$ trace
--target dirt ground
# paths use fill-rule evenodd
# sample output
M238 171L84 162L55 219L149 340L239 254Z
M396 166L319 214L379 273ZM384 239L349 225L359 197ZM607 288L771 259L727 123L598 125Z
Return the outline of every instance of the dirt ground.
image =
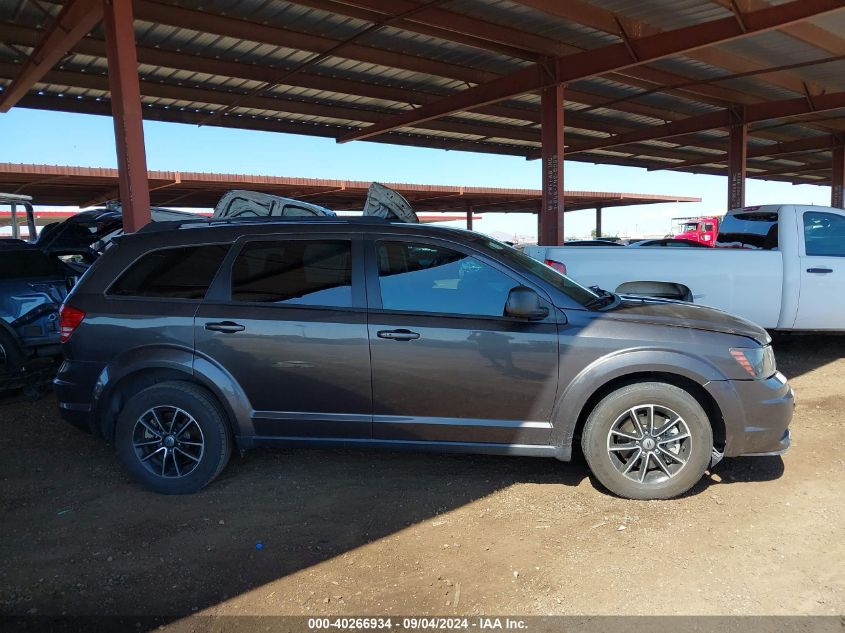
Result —
M540 459L318 450L257 451L234 459L218 480L198 495L161 497L138 488L120 469L110 446L61 422L52 397L0 407L0 615L157 615L169 622L189 615L340 614L797 614L838 615L845 613L845 455L841 449L845 416L845 337L795 337L777 341L779 365L798 392L792 449L785 457L726 459L686 497L674 501L634 502L611 497L589 478L583 461L566 464Z

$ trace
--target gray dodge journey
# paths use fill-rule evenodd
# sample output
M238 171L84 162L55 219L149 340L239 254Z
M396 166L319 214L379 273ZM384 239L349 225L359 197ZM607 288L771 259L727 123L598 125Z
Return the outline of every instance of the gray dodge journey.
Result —
M585 287L504 244L475 233L366 218L327 218L293 221L161 222L117 239L74 288L61 311L61 334L66 358L54 383L64 418L114 443L122 465L142 484L161 493L193 493L212 481L224 468L232 450L271 445L354 446L553 457L566 462L580 448L595 478L616 495L638 499L670 498L686 492L723 456L778 454L788 449L794 394L776 367L768 333L754 324L714 309L672 301L627 297Z

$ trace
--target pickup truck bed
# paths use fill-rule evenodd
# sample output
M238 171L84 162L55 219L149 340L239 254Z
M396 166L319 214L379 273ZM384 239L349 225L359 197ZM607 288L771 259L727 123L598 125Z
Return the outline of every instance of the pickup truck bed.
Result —
M584 285L600 287L617 293L678 299L717 308L741 316L769 329L845 331L845 210L799 205L767 205L730 211L725 217L714 249L608 248L526 247L526 254L559 268L564 265L567 275Z

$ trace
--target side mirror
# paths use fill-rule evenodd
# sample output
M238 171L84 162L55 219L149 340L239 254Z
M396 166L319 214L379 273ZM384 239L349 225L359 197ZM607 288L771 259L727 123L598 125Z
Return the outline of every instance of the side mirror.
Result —
M506 303L504 311L505 316L537 320L545 318L549 312L547 307L541 305L541 301L539 295L533 290L524 286L517 286L510 290Z

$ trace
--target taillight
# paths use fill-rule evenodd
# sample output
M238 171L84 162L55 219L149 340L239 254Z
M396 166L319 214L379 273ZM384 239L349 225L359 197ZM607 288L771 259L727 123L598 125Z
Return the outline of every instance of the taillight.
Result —
M86 315L83 311L69 305L62 305L59 312L60 340L62 343L67 342L75 330L82 322Z
M547 259L543 262L551 268L562 274L566 274L567 272L566 266L561 262L555 260Z

